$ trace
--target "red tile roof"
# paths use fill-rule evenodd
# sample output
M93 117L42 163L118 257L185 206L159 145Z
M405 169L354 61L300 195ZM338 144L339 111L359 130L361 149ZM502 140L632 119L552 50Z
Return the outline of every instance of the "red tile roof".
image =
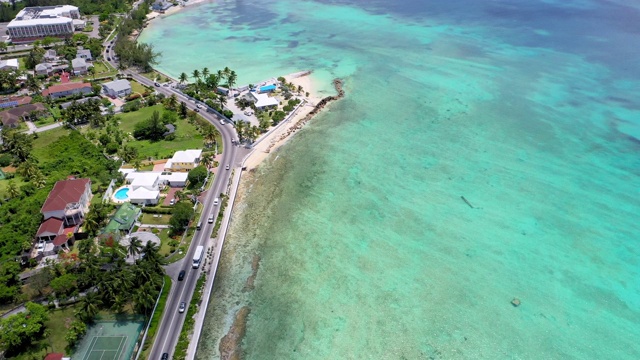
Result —
M61 359L65 356L64 355L63 353L50 353L45 356L44 360L63 360Z
M42 96L47 96L53 93L55 93L73 90L84 88L91 88L91 84L89 83L85 83L75 82L73 83L68 83L64 84L54 85L42 91Z
M56 182L47 199L42 207L41 212L64 210L67 204L77 202L80 200L85 190L86 184L90 184L90 178L82 178L84 179L65 180Z
M56 246L60 246L68 241L67 235L65 234L61 234L59 235L58 235L54 238L53 243Z
M42 236L40 235L46 232L47 232L55 234L59 234L63 226L63 221L60 219L51 217L43 222L42 222L38 230L37 235L38 236Z

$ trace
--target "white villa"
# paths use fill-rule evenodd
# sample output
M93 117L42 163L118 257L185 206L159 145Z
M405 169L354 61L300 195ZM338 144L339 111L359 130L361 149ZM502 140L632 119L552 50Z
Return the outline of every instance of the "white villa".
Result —
M155 172L136 172L134 171L126 174L126 180L130 185L130 190L128 194L131 203L142 205L154 205L158 203L160 193L159 188L159 174Z
M17 58L12 59L0 60L0 70L18 70L19 66L19 63Z
M254 102L256 108L260 109L271 108L275 108L280 102L274 97L270 97L267 93L263 93L249 92L249 100Z
M187 172L191 170L199 165L202 152L202 149L189 149L191 150L178 151L174 154L172 158L167 162L164 168L165 172Z

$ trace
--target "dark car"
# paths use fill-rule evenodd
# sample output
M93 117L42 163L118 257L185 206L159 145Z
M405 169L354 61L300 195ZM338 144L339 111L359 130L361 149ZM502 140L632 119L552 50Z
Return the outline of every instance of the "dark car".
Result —
M169 354L167 353L163 353L161 359L162 360L168 360L169 358Z
M184 279L186 272L187 271L184 270L180 271L180 272L178 276L178 280L181 281Z
M153 84L157 87L160 87L160 84L157 82L156 82Z
M197 108L195 108L194 110L195 112L199 112L201 111Z

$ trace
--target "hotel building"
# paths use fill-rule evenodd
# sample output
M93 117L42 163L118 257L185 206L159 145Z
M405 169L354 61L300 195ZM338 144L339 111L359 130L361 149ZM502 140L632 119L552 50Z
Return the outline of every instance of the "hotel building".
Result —
M10 22L7 27L9 35L13 43L20 43L31 42L47 36L58 37L64 37L72 35L74 30L73 19L78 19L80 15L78 7L67 5L59 5L57 6L27 7L22 10L17 14L15 19Z

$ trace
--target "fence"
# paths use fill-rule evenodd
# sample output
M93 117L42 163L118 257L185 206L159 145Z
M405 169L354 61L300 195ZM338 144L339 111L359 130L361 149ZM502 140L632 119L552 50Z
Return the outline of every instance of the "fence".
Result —
M115 184L115 179L112 179L110 183L103 196L103 202L107 201L108 202L113 193L113 188Z

